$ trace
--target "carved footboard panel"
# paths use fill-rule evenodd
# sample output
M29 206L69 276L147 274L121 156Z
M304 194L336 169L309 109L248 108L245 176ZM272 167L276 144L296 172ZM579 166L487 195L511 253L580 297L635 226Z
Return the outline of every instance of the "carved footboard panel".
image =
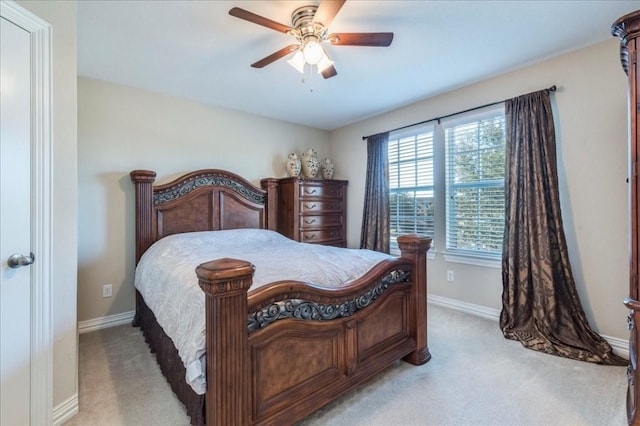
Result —
M207 425L248 424L291 424L313 412L355 386L370 378L402 357L413 364L423 364L431 358L427 345L426 312L426 252L431 240L415 236L402 237L403 258L383 262L348 288L336 290L323 289L295 281L280 282L247 294L254 266L241 260L223 259L201 265L197 270L200 284L207 295L207 318L225 326L207 327ZM249 314L239 321L242 312Z
M299 419L318 409L318 401L329 402L354 385L370 377L396 360L415 350L416 344L410 333L407 320L410 301L410 288L405 284L388 290L376 304L351 316L327 321L290 319L269 325L270 329L260 330L250 335L249 342L252 367L252 415L255 422L264 419L279 424L285 424L293 419Z

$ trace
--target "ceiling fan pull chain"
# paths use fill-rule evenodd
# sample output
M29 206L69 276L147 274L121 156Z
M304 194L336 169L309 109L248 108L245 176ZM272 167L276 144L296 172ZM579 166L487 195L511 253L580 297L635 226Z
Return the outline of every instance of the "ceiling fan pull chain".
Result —
M308 78L307 76L309 83L310 93L314 93L314 73L313 71L314 65L310 64L307 65L309 66L305 68L305 70L306 72L308 68Z

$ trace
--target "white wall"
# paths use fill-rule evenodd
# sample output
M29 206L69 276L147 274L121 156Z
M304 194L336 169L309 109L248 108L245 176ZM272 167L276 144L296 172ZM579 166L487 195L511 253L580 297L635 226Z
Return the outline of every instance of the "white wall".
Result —
M53 355L53 406L56 407L77 394L77 333L76 323L77 219L77 124L76 47L76 2L62 0L54 2L32 1L18 1L20 5L52 24L53 65L52 69L53 137L52 153L53 157L53 184L52 267L53 271L52 284L52 309L54 350Z
M608 41L411 105L332 132L330 153L338 170L349 180L348 243L351 248L359 245L366 167L366 144L362 137L523 94L556 85L559 91L552 95L557 138L558 168L564 224L574 275L583 306L592 327L604 335L627 340L626 319L627 312L621 302L628 292L628 210L626 177L627 165L627 95L626 77L619 62L619 43L613 38ZM440 254L428 264L429 293L497 310L501 309L502 282L500 269L472 266L446 262ZM435 235L435 243L440 251L445 245L443 235ZM455 282L446 281L446 269L455 271Z
M263 177L286 177L285 161L289 152L300 153L308 147L316 148L321 159L328 154L329 132L286 123L249 114L206 105L86 78L80 77L78 81L78 147L79 211L78 320L83 321L134 310L133 274L135 265L134 190L128 174L133 169L149 169L157 172L157 183L189 171L206 168L218 168L230 170L248 179L258 186ZM113 284L113 298L101 298L102 284Z

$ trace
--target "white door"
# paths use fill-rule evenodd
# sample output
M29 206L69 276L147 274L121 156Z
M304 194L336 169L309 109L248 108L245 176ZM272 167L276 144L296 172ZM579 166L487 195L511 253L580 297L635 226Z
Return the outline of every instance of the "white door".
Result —
M30 425L31 303L31 220L31 142L30 33L4 18L0 18L0 223L0 258L1 262L0 289L0 425Z
M52 390L51 241L51 26L28 10L11 1L0 0L0 425L52 424Z

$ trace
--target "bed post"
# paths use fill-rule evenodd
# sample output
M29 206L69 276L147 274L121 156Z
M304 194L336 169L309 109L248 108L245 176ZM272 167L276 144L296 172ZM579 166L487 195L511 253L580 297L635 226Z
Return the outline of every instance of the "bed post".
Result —
M267 219L266 228L270 230L277 231L278 211L278 189L279 183L278 179L274 178L266 178L261 180L261 186L263 190L267 191L266 213Z
M416 341L417 349L406 356L402 359L414 365L421 365L427 362L431 357L428 347L427 334L427 269L426 254L431 244L431 238L426 237L414 234L399 236L397 240L401 253L401 258L410 259L413 263L412 277L414 282L411 295L410 322L410 327L414 336Z
M153 225L152 227L153 215L152 211L153 203L153 185L156 176L155 172L147 170L135 170L129 173L131 178L135 186L135 194L136 222L135 226L136 240L136 265L142 255L151 244L153 240Z
M247 320L247 292L252 283L252 278L255 268L250 262L226 258L216 260L202 264L196 268L200 286L206 294L206 370L207 382L206 405L206 422L208 426L247 425L250 419L250 373L251 369L248 339Z
M153 242L153 185L156 176L155 172L147 170L135 170L130 173L130 177L135 186L135 221L135 240L136 266L142 255ZM131 326L138 327L140 324L139 314L140 312L140 295L136 290L136 312Z

